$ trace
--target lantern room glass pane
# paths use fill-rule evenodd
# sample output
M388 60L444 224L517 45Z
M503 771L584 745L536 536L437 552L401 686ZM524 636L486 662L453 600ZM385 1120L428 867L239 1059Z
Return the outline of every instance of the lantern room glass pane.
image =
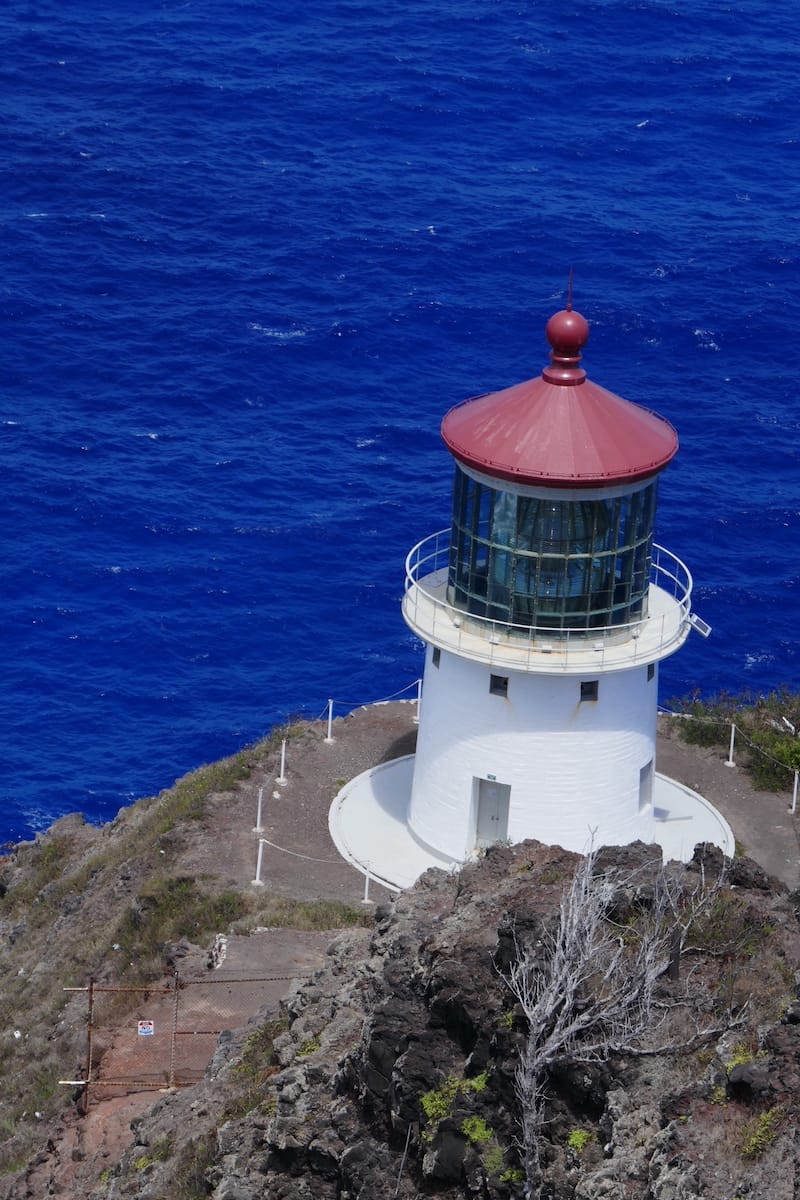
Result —
M648 589L657 481L630 494L606 499L569 499L521 495L482 485L457 467L455 481L449 569L449 594L451 602L476 616L512 624L559 629L599 629L625 624L644 614Z

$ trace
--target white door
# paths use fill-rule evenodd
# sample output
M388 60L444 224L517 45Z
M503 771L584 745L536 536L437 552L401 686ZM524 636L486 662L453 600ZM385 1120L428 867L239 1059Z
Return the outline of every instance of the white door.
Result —
M476 847L486 847L507 839L508 831L509 806L511 786L486 779L477 779Z

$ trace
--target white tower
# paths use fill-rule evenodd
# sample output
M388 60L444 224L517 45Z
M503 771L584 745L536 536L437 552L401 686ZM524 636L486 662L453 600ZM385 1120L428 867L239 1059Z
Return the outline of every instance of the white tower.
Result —
M477 848L501 840L532 838L582 852L592 838L596 845L660 841L654 792L658 662L681 647L692 627L690 573L680 560L653 541L658 476L678 450L677 434L667 420L592 383L578 363L590 332L586 320L569 307L547 322L552 361L539 378L465 402L445 415L441 433L456 462L451 528L421 541L408 555L404 620L426 646L419 734L407 820L414 837L437 853L461 862Z

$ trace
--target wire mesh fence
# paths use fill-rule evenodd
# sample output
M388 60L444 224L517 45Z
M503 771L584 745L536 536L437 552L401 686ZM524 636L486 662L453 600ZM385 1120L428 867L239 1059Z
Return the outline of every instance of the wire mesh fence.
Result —
M132 1092L190 1086L201 1078L212 1057L218 1037L223 1030L241 1027L268 1000L269 985L290 980L292 976L270 976L184 980L177 972L152 985L140 987L110 987L91 982L85 987L65 990L86 993L87 1034L85 1066L81 1079L60 1082L82 1087L81 1106L84 1113L92 1102Z

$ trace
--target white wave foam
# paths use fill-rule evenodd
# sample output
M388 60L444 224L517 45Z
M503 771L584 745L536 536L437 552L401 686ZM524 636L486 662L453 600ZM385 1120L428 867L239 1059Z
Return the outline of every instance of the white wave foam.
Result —
M704 349L715 351L719 351L720 347L714 338L712 331L696 327L693 331L694 336L698 339L699 345Z
M765 652L761 653L746 653L744 662L747 669L765 663L774 661L774 656Z
M287 341L307 336L308 330L302 329L283 330L271 327L266 327L256 322L249 322L246 327L252 331L262 335L279 341Z

